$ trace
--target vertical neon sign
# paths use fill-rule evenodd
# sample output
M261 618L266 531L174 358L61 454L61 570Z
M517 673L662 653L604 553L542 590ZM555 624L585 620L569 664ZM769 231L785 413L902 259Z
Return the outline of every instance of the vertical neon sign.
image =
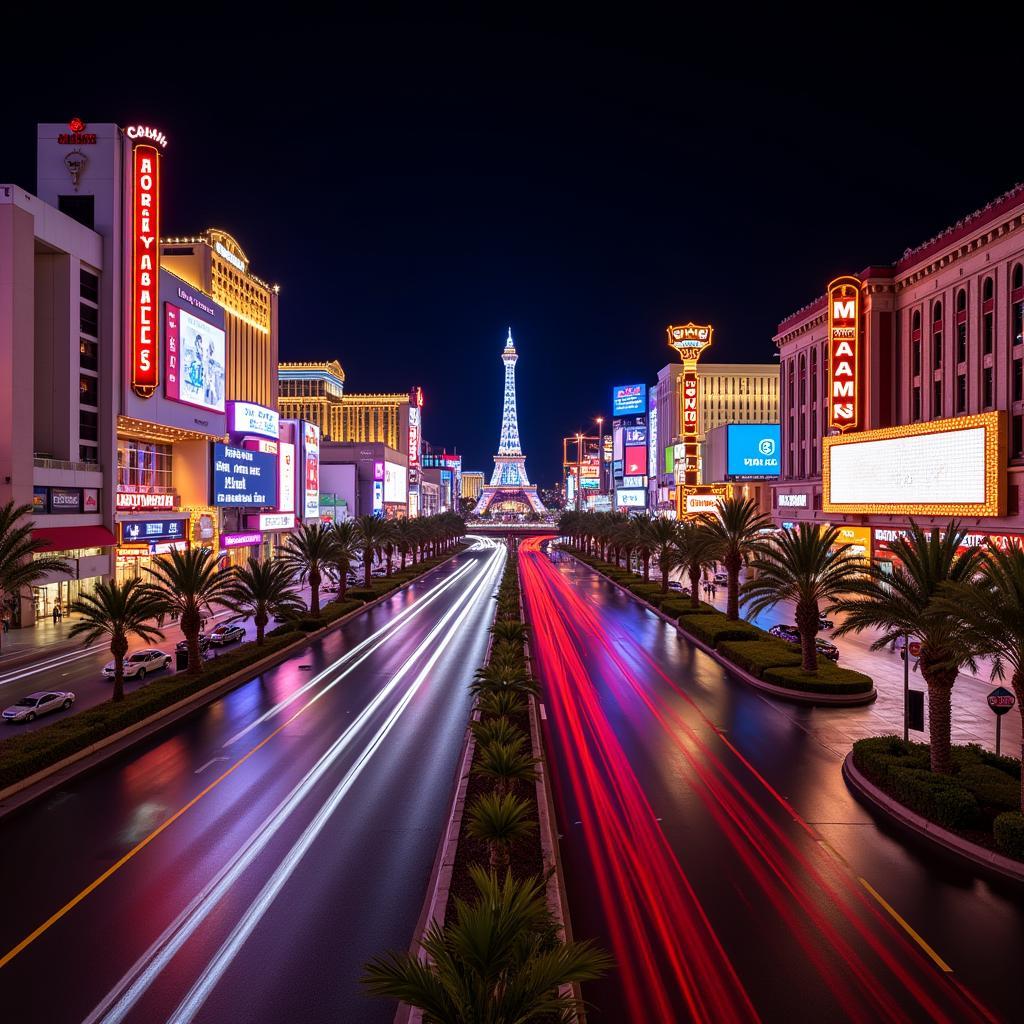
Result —
M678 326L670 325L667 329L668 345L678 353L683 363L682 386L680 417L682 438L684 449L684 463L680 482L680 473L676 474L677 483L682 483L684 487L695 487L699 481L699 388L697 364L702 354L712 343L713 329L712 325L697 325L692 322L686 325ZM677 508L679 504L680 493L677 487ZM677 509L679 515L684 514L684 509Z
M827 289L829 353L829 424L833 429L844 431L857 428L859 420L859 329L860 279L850 276L843 276L831 281Z
M159 153L153 145L135 145L133 155L132 220L132 313L131 386L139 396L147 398L153 395L159 385L159 366L157 348L157 320L156 307L158 288L159 254Z

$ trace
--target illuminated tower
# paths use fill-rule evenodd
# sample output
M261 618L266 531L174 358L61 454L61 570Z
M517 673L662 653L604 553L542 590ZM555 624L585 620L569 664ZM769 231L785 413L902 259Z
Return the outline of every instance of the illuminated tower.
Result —
M529 483L525 468L525 456L521 449L517 416L515 368L518 357L510 330L501 356L505 369L503 412L498 452L494 457L495 467L489 484L484 486L474 512L479 515L487 511L524 514L533 511L542 514L547 512L536 493L536 487Z

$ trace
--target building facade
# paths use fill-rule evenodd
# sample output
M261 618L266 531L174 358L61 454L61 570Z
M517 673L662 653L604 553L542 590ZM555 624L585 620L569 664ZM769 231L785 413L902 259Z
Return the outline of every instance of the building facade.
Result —
M467 470L462 472L461 481L461 498L469 500L474 500L478 499L484 484L484 473L481 471L469 471Z
M277 366L278 390L277 407L283 417L304 419L317 425L324 440L343 441L341 415L345 378L344 372L339 362L335 360L328 362L312 362L282 363Z
M334 521L365 515L378 515L388 519L405 518L409 512L408 461L406 454L379 442L360 443L328 442L321 446L320 485L321 520Z
M782 467L773 498L773 517L781 527L805 521L838 525L850 541L888 562L887 546L912 519L924 527L944 526L954 517L971 530L972 543L991 536L1001 543L1024 540L1020 490L1024 482L1024 218L1024 186L1019 186L903 256L891 266L870 266L851 282L848 298L858 303L850 331L852 357L835 345L841 321L834 294L824 295L780 323L774 340L780 352L782 392Z

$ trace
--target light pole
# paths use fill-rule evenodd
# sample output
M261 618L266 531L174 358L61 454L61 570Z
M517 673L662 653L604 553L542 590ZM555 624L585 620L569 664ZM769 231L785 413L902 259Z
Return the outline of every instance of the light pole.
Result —
M595 418L599 428L599 442L598 451L599 473L599 483L598 492L600 496L604 494L603 474L604 470L603 447L603 416Z
M582 489L581 484L582 448L582 433L578 432L576 436L577 444L577 466L576 489L576 512L581 511L581 493Z

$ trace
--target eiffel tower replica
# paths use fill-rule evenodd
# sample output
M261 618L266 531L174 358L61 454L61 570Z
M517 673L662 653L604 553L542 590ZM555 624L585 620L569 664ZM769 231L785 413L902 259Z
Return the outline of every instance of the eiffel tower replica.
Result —
M504 398L501 431L498 452L494 457L495 467L489 484L484 485L473 514L482 515L488 512L493 515L526 515L533 511L543 516L547 511L537 494L536 486L529 483L525 468L525 456L521 449L517 417L515 367L518 357L509 327L507 340L501 356L505 369Z

